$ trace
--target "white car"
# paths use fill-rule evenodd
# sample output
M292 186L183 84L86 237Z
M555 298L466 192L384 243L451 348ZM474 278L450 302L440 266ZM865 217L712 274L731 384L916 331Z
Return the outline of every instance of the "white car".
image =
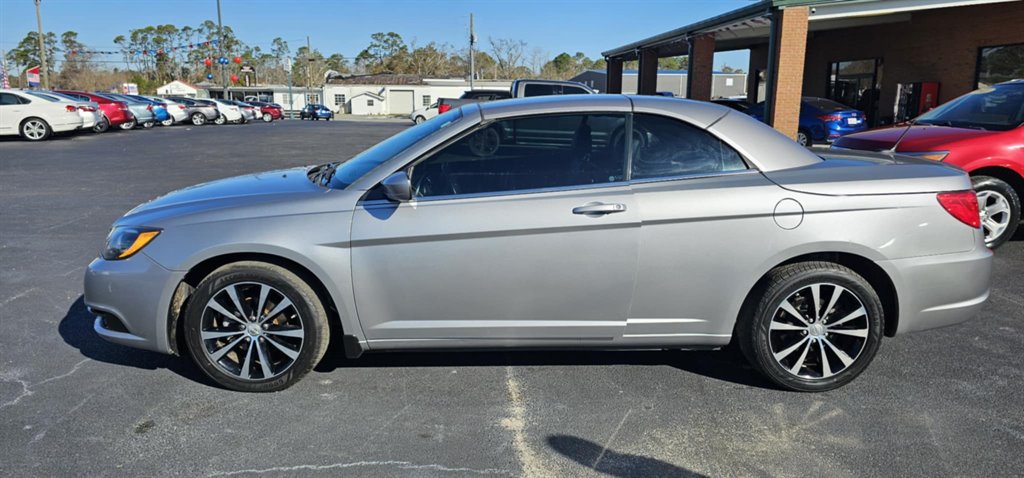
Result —
M60 93L49 91L27 90L22 90L27 94L47 100L67 104L72 104L78 109L78 113L83 122L82 129L93 129L102 119L102 112L96 103L88 101L83 101Z
M438 103L436 102L428 107L415 110L411 113L410 118L415 124L419 124L424 122L438 115Z
M228 122L237 123L241 123L243 120L241 109L235 104L222 99L211 98L211 101L215 102L220 113L220 115L214 121L215 124L222 125Z
M46 139L54 132L64 132L77 130L83 128L83 119L79 112L78 106L70 102L64 102L46 99L28 94L23 90L0 89L0 135L19 135L30 141L38 141Z
M166 104L166 109L170 116L170 118L161 122L162 126L171 126L175 124L184 122L190 119L190 118L185 105L166 98L151 96L145 96L146 98Z

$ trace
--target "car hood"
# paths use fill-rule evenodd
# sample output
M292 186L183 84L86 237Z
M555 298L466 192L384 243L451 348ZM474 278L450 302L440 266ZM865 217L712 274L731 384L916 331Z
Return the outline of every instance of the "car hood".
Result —
M908 127L904 126L898 126L878 129L847 135L840 138L833 143L834 147L870 151L881 151L890 149L899 140L898 152L920 152L942 150L946 145L964 140L976 138L999 133L993 131L929 125L916 125Z
M298 212L315 212L316 208L302 209L295 207L296 202L310 201L324 196L332 191L313 184L307 177L308 166L252 174L223 179L184 188L153 199L134 208L114 224L117 225L156 226L169 221L174 222L187 219L191 221L233 217L265 216Z
M786 189L813 194L847 196L857 195L908 194L963 190L970 189L971 183L966 173L957 167L944 163L902 155L838 150L822 154L823 161L807 166L763 173L771 180Z

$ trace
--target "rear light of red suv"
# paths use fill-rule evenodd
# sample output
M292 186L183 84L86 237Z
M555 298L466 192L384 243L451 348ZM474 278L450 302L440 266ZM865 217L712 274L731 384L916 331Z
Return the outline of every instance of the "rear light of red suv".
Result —
M976 193L972 190L940 193L936 196L939 203L951 216L975 229L980 228L981 224L978 201Z

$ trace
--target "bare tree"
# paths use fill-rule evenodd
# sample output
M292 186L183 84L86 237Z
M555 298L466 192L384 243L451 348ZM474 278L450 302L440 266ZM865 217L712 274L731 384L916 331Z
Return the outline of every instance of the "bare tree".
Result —
M497 64L496 66L497 76L503 79L508 79L513 78L517 67L521 66L527 45L525 41L510 39L496 39L488 37L492 54Z
M536 47L532 49L530 56L529 66L534 76L541 76L544 66L547 62L550 55L548 52L543 50L539 47Z

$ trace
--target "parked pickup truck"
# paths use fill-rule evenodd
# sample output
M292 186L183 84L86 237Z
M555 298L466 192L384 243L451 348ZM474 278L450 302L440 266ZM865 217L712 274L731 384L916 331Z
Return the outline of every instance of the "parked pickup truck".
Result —
M438 102L438 114L443 113L466 104L503 99L537 96L572 94L595 94L595 91L583 84L577 82L548 80L530 80L522 79L513 81L510 90L473 90L465 92L459 99L440 98Z

